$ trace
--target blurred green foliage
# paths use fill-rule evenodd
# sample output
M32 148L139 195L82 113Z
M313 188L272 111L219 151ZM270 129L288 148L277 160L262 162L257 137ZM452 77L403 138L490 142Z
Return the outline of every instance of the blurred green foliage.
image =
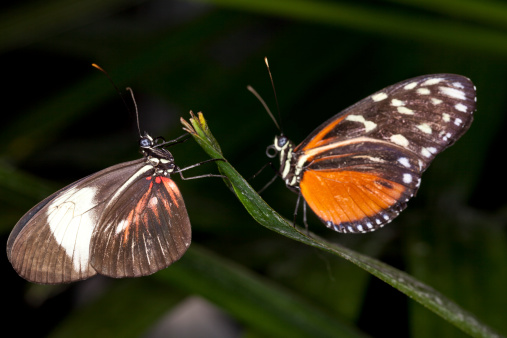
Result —
M12 227L27 210L59 187L113 164L138 157L136 124L103 74L89 66L93 61L107 70L119 88L133 87L140 110L141 128L170 140L182 134L179 117L202 110L228 161L247 179L266 163L265 151L277 130L255 98L244 87L254 85L274 111L275 102L262 58L268 55L276 86L285 133L297 144L326 118L377 90L413 76L443 72L467 75L478 87L478 110L470 130L457 144L439 156L424 175L422 187L409 206L391 225L377 232L359 236L330 233L317 219L310 215L310 229L326 239L378 259L404 271L435 289L499 333L506 334L507 278L506 197L507 182L502 179L507 80L507 6L498 1L458 0L380 1L282 1L252 0L187 2L183 1L36 1L3 3L0 18L0 56L3 67L3 111L0 138L0 223L4 244ZM219 178L183 182L176 177L191 217L194 241L188 253L178 263L152 276L128 281L97 278L65 286L36 286L25 282L15 274L5 256L3 280L9 312L5 321L23 335L139 336L148 333L163 317L191 295L200 295L218 306L234 320L238 332L250 336L310 336L371 336L460 337L466 334L427 309L348 262L259 227ZM278 180L262 196L279 214L292 218L296 197ZM170 149L180 168L209 157L191 140ZM273 174L267 170L250 182L258 190ZM217 171L213 164L194 169L195 175Z

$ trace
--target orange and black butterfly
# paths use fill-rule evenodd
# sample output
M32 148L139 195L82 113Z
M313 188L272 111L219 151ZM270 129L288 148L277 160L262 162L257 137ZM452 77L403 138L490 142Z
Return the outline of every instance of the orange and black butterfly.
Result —
M392 221L406 206L407 201L418 191L422 175L436 155L451 145L464 134L471 125L476 107L476 94L474 84L466 77L450 74L436 74L416 77L390 86L373 94L335 115L315 129L298 147L283 134L275 137L274 144L268 147L268 157L280 156L280 167L278 176L282 178L288 188L299 194L327 227L341 233L363 233L373 231Z

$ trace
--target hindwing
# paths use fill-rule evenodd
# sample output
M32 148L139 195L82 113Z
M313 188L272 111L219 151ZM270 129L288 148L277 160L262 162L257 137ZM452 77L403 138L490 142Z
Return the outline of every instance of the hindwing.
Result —
M119 197L109 204L92 238L91 253L91 265L101 274L113 277L137 277L151 274L168 266L180 258L189 247L191 239L191 226L183 199L176 184L169 178L164 176L148 177L133 181Z

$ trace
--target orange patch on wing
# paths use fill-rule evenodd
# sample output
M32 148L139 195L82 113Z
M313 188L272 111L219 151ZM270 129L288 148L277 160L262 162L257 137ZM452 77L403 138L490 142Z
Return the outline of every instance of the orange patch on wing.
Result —
M316 135L311 140L303 149L304 150L315 148L327 143L328 142L322 142L322 141L326 135L334 129L347 115L347 114L344 115L339 117L335 120L331 122L326 126Z
M133 210L131 210L126 220L124 221L128 223L127 224L124 228L123 239L123 243L124 245L127 243L129 235L130 229L130 227L133 223L135 215L135 211Z
M406 189L403 185L385 179L374 174L354 171L346 171L306 170L300 183L301 193L312 210L324 221L331 221L335 224L339 224L345 222L356 222L368 217L374 216L396 204L401 198Z
M166 177L161 177L163 183L167 191L170 194L172 202L176 204L176 208L180 208L178 203L180 195L181 195L177 186L170 178Z
M136 229L135 229L136 233L139 229L138 228L140 222L136 219L142 216L145 208L149 207L150 198L151 192L152 187L153 189L153 182L151 182L147 190L139 200L136 205L134 209L130 212L128 218L127 217L128 222L127 226L124 227L123 241L124 246L128 241L129 236L131 231L131 228L135 223Z

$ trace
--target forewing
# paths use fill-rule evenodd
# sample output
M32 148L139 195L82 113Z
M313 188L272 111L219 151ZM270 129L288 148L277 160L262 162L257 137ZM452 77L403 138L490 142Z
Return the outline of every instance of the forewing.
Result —
M125 191L108 205L101 220L100 225L92 239L92 265L98 273L116 278L125 277L135 277L148 275L165 268L180 258L187 250L191 241L191 226L183 199L175 183L170 178L162 176L154 177L141 177L131 183Z
M65 283L83 279L93 276L96 272L90 264L90 241L106 204L124 182L129 177L139 170L143 165L144 160L137 160L110 167L73 183L50 196L38 204L22 217L12 231L7 243L7 252L9 261L20 276L32 282L46 284Z
M414 195L420 183L420 176L437 154L454 143L470 126L476 106L475 88L470 80L462 76L449 74L438 74L418 77L390 86L366 98L333 117L314 131L295 151L298 161L296 165L303 173L300 183L301 192L312 209L329 227L341 232L362 232L374 230L392 220L405 206L405 202Z

